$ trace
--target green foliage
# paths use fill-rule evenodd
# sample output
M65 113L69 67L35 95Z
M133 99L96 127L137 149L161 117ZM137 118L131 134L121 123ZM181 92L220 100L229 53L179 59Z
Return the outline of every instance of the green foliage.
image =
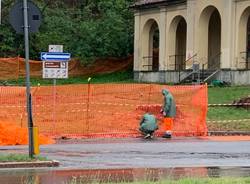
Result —
M132 53L133 49L133 14L129 7L133 0L81 0L83 1L75 0L67 1L57 0L51 1L33 0L41 10L43 15L43 21L39 33L30 35L30 57L33 59L39 59L39 52L48 51L48 44L60 44L64 45L64 51L72 53L73 57L78 58L85 61L92 60L97 57L109 57L107 56L119 57L126 56ZM17 35L8 22L8 14L13 2L9 0L4 0L2 5L3 9L3 21L1 26L0 24L0 57L15 56L19 53L22 57L24 53L23 35Z
M47 158L41 157L37 157L31 158L27 155L19 154L1 154L0 157L0 162L25 162L38 161L36 160L43 161L47 161Z

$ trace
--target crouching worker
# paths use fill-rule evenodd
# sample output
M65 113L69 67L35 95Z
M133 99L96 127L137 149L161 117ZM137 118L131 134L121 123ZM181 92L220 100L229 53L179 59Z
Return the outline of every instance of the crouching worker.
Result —
M153 138L154 131L155 132L158 128L157 121L154 115L150 114L151 113L148 113L144 114L140 122L140 127L139 129L144 136L145 139L152 138Z
M170 92L168 90L164 89L162 91L162 95L164 96L164 100L163 105L161 112L162 113L164 117L163 121L164 125L165 133L163 136L165 138L171 138L172 134L173 124L174 117L176 116L176 106L174 98Z

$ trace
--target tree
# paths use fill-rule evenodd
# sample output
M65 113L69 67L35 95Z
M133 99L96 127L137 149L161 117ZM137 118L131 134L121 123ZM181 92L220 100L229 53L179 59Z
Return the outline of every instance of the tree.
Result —
M60 44L64 45L64 50L71 53L75 57L83 61L87 61L97 57L107 57L111 56L116 57L122 57L132 53L133 49L133 14L129 7L133 0L52 0L54 1L33 0L39 6L42 11L43 17L43 21L39 33L33 34L30 37L30 55L32 59L39 59L39 52L47 51L49 44ZM23 37L16 34L9 24L8 21L8 13L10 8L13 3L11 0L5 0L3 4L4 9L3 14L3 25L0 26L0 57L13 56L20 54L23 56L24 45L23 44Z

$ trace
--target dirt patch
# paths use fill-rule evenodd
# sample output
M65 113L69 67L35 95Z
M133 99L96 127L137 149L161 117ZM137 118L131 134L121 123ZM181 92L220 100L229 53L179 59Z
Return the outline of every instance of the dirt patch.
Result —
M242 107L248 109L250 109L250 95L249 97L245 97L240 99L240 100L235 101L232 103L238 107Z
M131 66L132 68L133 60L132 56L129 56L129 57L121 59L116 58L98 59L91 65L87 66L85 66L81 65L81 63L77 61L72 61L70 65L69 66L69 75L72 76L89 76L99 74L111 73L115 72L122 71L129 69Z

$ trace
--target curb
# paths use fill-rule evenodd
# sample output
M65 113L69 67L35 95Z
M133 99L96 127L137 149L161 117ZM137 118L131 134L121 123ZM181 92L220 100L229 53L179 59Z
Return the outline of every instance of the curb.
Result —
M53 160L51 161L44 161L28 162L4 162L0 163L0 168L27 168L44 167L58 167L59 165L59 161Z
M209 131L208 134L210 136L250 136L250 131Z

